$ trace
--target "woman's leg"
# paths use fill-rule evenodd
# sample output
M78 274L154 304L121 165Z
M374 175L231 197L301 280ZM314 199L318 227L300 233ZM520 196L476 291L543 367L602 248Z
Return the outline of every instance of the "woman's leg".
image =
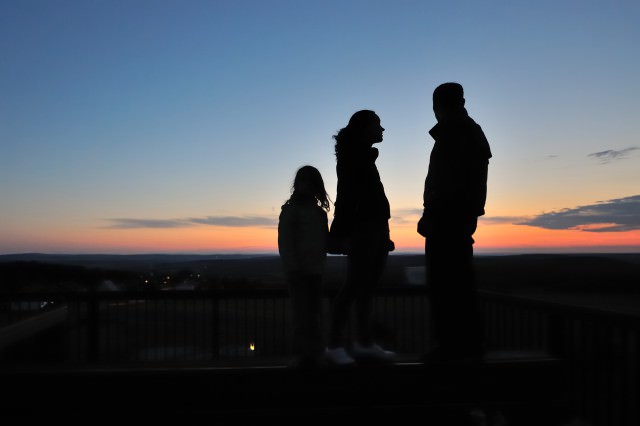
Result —
M355 260L353 264L353 270L354 280L357 284L358 292L356 298L356 327L357 333L356 337L359 343L364 346L369 346L374 343L374 337L372 327L372 316L374 295L385 267L388 255L387 251L382 249L371 252L364 253L364 256Z
M358 290L356 281L352 272L352 255L348 256L348 264L347 277L344 284L340 289L333 302L331 322L328 344L329 348L336 348L344 346L344 333L349 317L351 307L356 298Z
M348 256L347 277L344 285L340 290L334 302L329 344L330 348L344 346L344 333L349 317L351 307L355 304L356 336L360 343L364 345L370 345L373 341L371 320L373 297L385 267L388 254L389 231L386 223L372 222L366 222L359 225L352 235L351 244L351 250Z

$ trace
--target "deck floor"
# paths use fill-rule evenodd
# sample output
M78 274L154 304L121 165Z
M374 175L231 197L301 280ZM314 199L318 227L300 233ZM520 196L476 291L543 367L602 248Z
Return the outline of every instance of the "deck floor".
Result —
M89 413L101 413L105 416L136 415L155 417L175 415L213 419L265 418L270 417L296 422L306 418L321 419L353 416L357 418L392 419L403 424L414 424L415 418L438 419L436 424L445 424L443 418L457 418L451 425L474 416L500 413L513 419L508 425L524 424L542 416L546 425L560 424L566 400L564 375L562 362L542 354L492 353L482 365L427 365L407 356L390 365L372 364L343 369L330 368L302 371L288 367L285 360L253 360L243 363L227 363L66 366L4 366L0 374L4 389L11 389L2 400L2 414L9 416L38 415L45 412L50 415L83 416Z

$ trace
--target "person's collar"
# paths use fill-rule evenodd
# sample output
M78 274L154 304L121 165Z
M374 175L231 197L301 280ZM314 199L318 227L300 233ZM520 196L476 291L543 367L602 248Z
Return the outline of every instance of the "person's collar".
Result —
M370 153L371 157L373 160L374 161L378 158L379 154L379 150L377 148L373 147L370 148Z
M379 150L371 145L356 145L354 144L343 151L343 154L351 158L359 158L363 159L368 158L372 158L373 160L377 159L379 154Z
M435 139L439 137L443 131L450 127L459 125L460 123L468 120L469 116L466 108L462 108L458 110L450 112L447 118L438 122L429 130L429 134Z

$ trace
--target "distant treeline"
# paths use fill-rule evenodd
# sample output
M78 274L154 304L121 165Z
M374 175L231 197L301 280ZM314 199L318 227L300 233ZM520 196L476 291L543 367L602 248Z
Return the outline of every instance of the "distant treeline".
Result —
M481 256L476 258L479 286L483 288L505 291L522 288L534 288L547 290L613 292L624 292L640 294L640 254L529 254L531 255Z
M133 262L126 256L120 256L111 262L104 262L99 266L66 262L53 256L47 261L0 261L0 292L33 291L72 291L98 289L107 281L111 281L121 290L135 291L142 290L156 290L186 284L195 289L251 288L260 287L283 287L285 283L281 262L277 255L250 257L217 257L188 259L184 257L156 257L156 262L144 263ZM559 255L531 255L477 256L475 260L477 268L478 284L480 288L509 292L514 289L529 288L568 290L631 292L640 293L640 254L575 254ZM395 255L390 256L382 280L381 286L407 285L407 268L424 266L423 257L419 255ZM329 256L327 264L324 284L329 287L338 287L346 279L346 256Z
M97 289L105 280L117 281L134 287L139 280L139 275L131 271L121 270L108 270L72 265L31 261L19 261L15 262L0 263L0 292L30 291L34 292L73 291Z

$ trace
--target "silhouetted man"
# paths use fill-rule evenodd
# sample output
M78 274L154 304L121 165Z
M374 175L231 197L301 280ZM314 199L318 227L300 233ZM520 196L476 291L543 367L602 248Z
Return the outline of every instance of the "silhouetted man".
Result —
M425 237L425 259L434 330L439 349L427 355L426 360L478 360L484 354L481 320L478 311L473 256L473 235L476 229L478 217L484 214L487 189L488 162L492 155L488 142L481 128L467 113L462 85L456 83L444 83L436 88L433 94L433 107L437 123L429 132L435 141L430 157L429 167L424 189L424 208L423 215L418 224L418 232Z

